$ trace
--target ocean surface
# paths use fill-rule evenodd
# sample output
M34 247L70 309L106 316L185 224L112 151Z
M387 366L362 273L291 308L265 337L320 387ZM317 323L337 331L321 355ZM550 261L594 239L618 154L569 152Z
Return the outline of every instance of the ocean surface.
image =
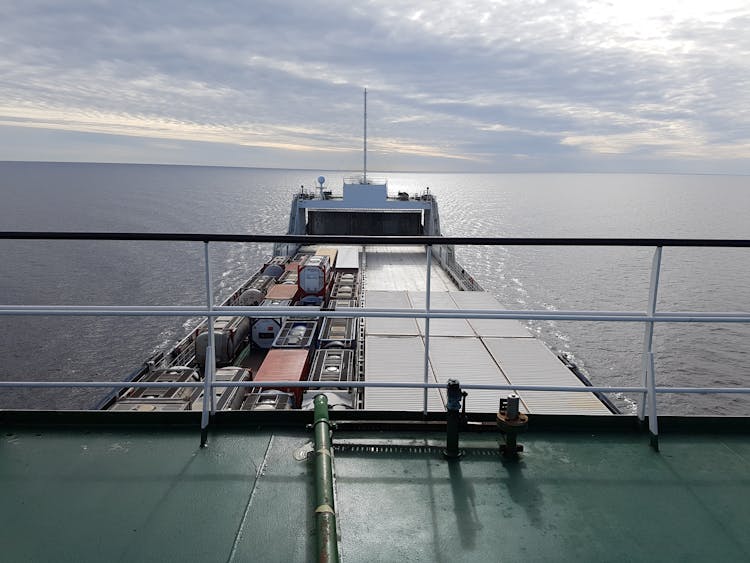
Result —
M386 173L391 191L421 192L427 186L438 197L443 234L458 236L750 238L750 177L677 175L587 174L450 174ZM0 231L96 231L284 234L291 197L302 185L310 187L322 172L335 190L341 185L344 172L109 164L0 163ZM0 245L0 300L3 304L156 305L201 305L205 296L202 243L22 241L1 240ZM513 247L465 247L457 250L459 260L485 288L511 309L645 311L653 248ZM154 350L169 347L199 322L195 319L139 318L0 317L0 380L119 380L127 376ZM657 384L676 386L750 386L750 325L702 323L657 325L655 335ZM750 311L750 251L743 249L668 249L664 250L658 306L659 311ZM553 350L568 353L596 385L640 385L644 326L638 323L535 322L526 324ZM221 299L241 284L271 251L270 245L213 244L211 253L216 297ZM0 408L89 409L103 393L88 390L0 390ZM660 413L750 415L750 397L738 395L663 395L659 397ZM625 412L633 412L636 397L617 395L613 400Z

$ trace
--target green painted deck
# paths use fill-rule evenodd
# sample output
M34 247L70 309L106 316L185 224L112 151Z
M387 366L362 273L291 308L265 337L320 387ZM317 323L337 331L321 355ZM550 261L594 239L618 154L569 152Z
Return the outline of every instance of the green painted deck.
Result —
M749 561L750 553L750 441L747 434L710 435L662 434L660 454L651 450L644 434L612 432L529 433L521 439L527 450L519 463L504 462L496 455L497 439L493 434L461 435L467 454L460 462L446 462L439 453L440 434L344 432L334 434L337 507L343 561ZM0 436L0 526L3 561L306 561L315 559L313 467L305 455L313 435L308 431L219 429L212 433L209 448L200 449L195 429L26 429L7 427Z

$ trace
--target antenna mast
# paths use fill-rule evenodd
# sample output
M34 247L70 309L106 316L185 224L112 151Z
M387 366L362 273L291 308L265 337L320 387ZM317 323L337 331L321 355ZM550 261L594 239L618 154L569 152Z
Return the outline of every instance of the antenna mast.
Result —
M364 162L363 183L367 185L367 90L368 89L364 88Z

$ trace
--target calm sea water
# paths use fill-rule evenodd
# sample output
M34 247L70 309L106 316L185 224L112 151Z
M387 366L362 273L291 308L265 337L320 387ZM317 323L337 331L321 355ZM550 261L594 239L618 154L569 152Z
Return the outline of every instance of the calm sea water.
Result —
M428 186L439 199L443 234L461 236L677 237L750 238L750 178L726 176L546 174L393 174L387 174L391 191L418 192ZM240 169L137 165L0 163L0 230L45 230L283 234L286 229L290 198L302 183L310 187L321 171ZM0 241L0 301L6 304L201 305L203 298L203 250L200 244L100 242ZM645 310L653 249L637 248L466 247L458 250L459 259L481 284L509 308L564 310ZM121 380L155 349L168 346L197 324L196 320L156 318L123 318L1 317L0 379ZM675 324L657 326L655 336L657 380L662 385L750 386L750 326L734 324ZM658 309L662 311L750 311L750 254L747 250L665 249ZM569 353L596 385L640 385L643 325L627 323L528 322L528 326L554 350ZM217 298L237 287L271 250L269 246L217 244L211 248ZM100 394L87 391L2 390L0 408L88 408ZM659 400L661 412L687 414L750 414L750 399L740 396L663 395ZM616 402L625 412L634 409L633 397L617 395ZM343 172L323 172L333 188L341 185Z

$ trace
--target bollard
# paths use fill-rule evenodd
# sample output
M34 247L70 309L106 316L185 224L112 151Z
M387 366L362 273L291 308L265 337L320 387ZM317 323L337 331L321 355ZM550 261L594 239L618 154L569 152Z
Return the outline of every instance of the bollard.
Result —
M466 392L462 392L458 380L450 379L447 385L447 426L446 447L443 452L445 458L450 460L459 458L463 456L463 451L459 449L459 432L461 424L465 417L465 413L462 414L462 399L465 400Z
M517 434L527 428L528 424L528 416L520 412L520 399L518 395L514 394L510 394L507 398L500 398L499 411L497 415L497 423L500 430L504 437L504 444L500 445L500 450L503 456L508 459L517 459L519 452L523 452L523 445L517 444Z

